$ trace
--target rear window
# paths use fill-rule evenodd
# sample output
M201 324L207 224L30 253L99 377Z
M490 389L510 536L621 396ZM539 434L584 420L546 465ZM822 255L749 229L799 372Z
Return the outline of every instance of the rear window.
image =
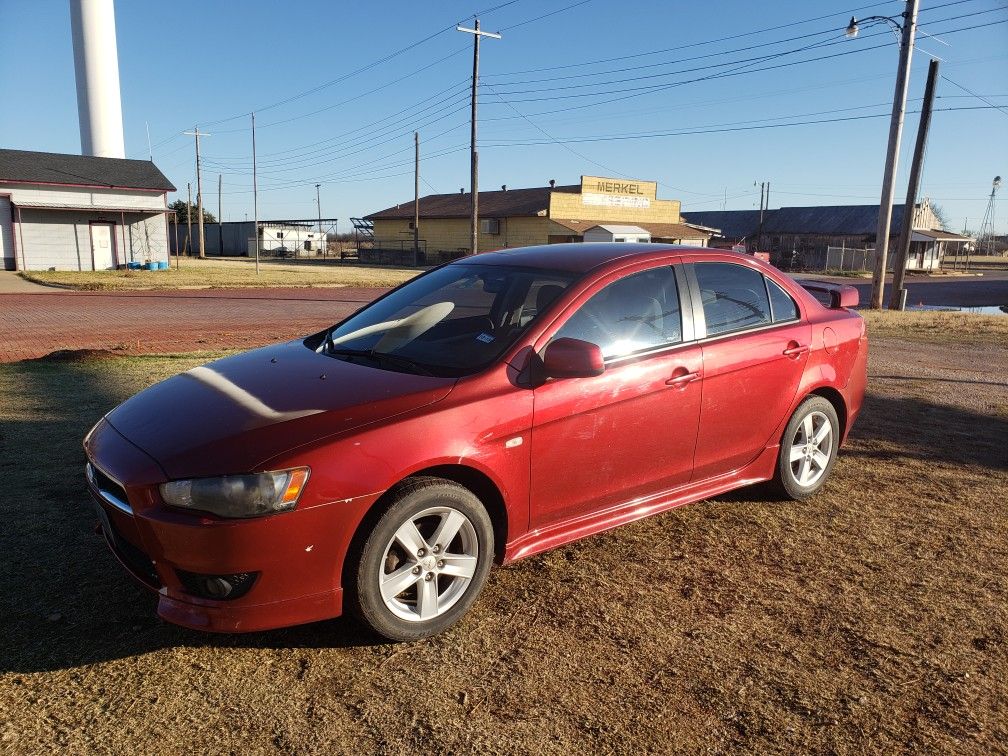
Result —
M763 275L754 269L731 263L695 263L695 272L700 290L708 337L772 323L770 303Z

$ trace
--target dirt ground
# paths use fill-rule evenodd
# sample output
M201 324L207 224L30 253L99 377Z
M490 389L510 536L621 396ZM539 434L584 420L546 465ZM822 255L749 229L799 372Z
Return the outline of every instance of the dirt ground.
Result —
M921 326L874 330L868 402L824 492L803 504L781 503L754 489L690 505L494 571L471 616L442 636L411 645L379 643L348 619L246 636L210 636L165 625L154 617L154 600L131 585L93 531L82 480L81 436L100 414L143 385L207 359L203 356L20 363L0 366L0 470L7 481L0 551L0 753L627 753L1004 753L1008 729L1008 339L996 332L979 346L960 345Z

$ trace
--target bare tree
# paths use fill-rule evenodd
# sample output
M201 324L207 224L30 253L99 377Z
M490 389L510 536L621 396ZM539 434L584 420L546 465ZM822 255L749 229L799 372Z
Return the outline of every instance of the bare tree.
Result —
M942 230L948 230L949 224L948 216L943 207L937 204L931 203L930 208L938 220Z

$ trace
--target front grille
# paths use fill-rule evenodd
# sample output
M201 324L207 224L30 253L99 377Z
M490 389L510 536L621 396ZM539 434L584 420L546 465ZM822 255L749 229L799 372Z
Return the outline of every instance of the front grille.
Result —
M95 465L88 463L88 469L89 477L92 483L106 501L119 509L129 513L132 511L125 490L122 485L111 478Z

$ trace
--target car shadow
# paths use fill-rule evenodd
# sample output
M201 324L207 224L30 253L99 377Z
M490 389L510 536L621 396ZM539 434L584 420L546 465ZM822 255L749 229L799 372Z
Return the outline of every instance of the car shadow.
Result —
M348 617L281 630L235 635L214 635L172 626L155 617L156 597L133 583L109 551L100 535L95 532L95 519L83 478L82 437L98 418L124 399L128 391L117 388L119 382L94 362L26 362L0 367L0 388L9 394L4 405L18 408L11 416L0 416L0 470L7 490L2 505L3 523L0 535L0 672L34 672L64 669L136 655L168 647L250 647L286 649L370 646L385 642Z

